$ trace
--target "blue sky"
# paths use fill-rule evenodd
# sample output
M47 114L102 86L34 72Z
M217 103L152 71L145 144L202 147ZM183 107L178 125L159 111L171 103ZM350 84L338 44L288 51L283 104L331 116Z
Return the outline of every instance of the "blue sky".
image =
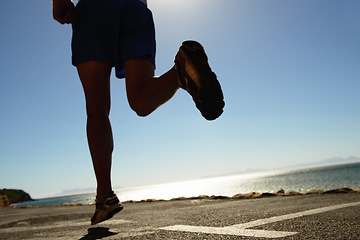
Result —
M360 156L360 14L360 2L356 0L293 0L223 0L148 0L149 8L153 11L157 35L157 66L156 75L160 75L172 67L174 57L181 42L187 39L195 39L202 43L209 57L211 66L218 76L223 88L226 103L225 112L217 121L209 122L203 119L187 93L179 90L175 97L147 118L141 118L131 111L127 103L123 80L119 80L112 76L112 105L111 118L114 134L115 148L113 158L113 186L124 187L196 179L200 177L255 168L269 169L321 160L334 157ZM75 69L71 64L71 27L60 25L51 18L51 1L40 0L36 1L21 0L17 1L0 1L0 71L0 188L22 188L34 197L44 197L70 189L95 187L95 181L85 135L85 106L83 92Z

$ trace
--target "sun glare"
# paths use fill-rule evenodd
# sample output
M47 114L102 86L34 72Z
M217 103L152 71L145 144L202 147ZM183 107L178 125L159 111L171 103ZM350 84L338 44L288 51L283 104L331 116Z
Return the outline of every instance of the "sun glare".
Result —
M199 17L205 13L209 7L209 6L213 5L211 0L205 1L207 0L152 0L148 0L148 4L150 9L156 11L157 14L166 15L169 19L174 18L186 20L187 18L195 16Z
M151 9L152 7L163 8L164 10L173 11L185 10L184 9L190 10L196 6L200 6L198 5L203 1L201 0L194 1L192 0L148 0L148 3Z

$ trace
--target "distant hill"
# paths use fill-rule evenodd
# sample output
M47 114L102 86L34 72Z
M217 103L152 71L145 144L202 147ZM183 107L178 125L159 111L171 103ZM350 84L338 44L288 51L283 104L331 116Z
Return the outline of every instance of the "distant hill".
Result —
M339 165L343 164L360 162L360 158L353 156L347 157L349 158L336 157L319 161L308 163L285 166L280 168L269 169L253 168L252 168L240 171L237 171L226 173L215 175L200 177L202 178L206 178L219 177L237 175L263 172L276 170L297 169L301 168L316 167L335 165Z
M351 163L360 162L360 158L353 156L351 156L347 158L337 157L332 158L319 161L315 162L300 164L288 166L281 168L274 169L274 170L289 169L304 168L309 167L326 166L333 165L337 165Z
M0 189L0 195L5 195L7 196L10 203L10 204L15 203L23 202L28 201L33 201L33 200L28 193L24 192L23 190L13 189Z

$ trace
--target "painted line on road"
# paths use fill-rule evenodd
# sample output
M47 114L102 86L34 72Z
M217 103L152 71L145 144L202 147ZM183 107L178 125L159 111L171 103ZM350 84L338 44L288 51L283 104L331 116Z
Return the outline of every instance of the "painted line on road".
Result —
M249 228L267 224L281 221L288 220L300 217L312 215L335 210L350 207L356 206L360 205L360 202L354 202L350 203L336 205L325 207L294 213L262 219L240 224L224 227L203 227L199 226L177 225L160 228L162 230L201 233L213 234L230 235L243 236L252 237L275 238L284 237L294 235L299 233L297 232L269 231L267 230L258 230L246 229Z

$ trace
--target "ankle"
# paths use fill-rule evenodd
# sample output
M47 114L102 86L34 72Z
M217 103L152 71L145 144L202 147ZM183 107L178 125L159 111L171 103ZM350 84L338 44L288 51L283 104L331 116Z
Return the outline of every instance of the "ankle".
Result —
M109 191L98 191L96 197L100 202L104 202L107 198L113 195L115 193L111 190Z

